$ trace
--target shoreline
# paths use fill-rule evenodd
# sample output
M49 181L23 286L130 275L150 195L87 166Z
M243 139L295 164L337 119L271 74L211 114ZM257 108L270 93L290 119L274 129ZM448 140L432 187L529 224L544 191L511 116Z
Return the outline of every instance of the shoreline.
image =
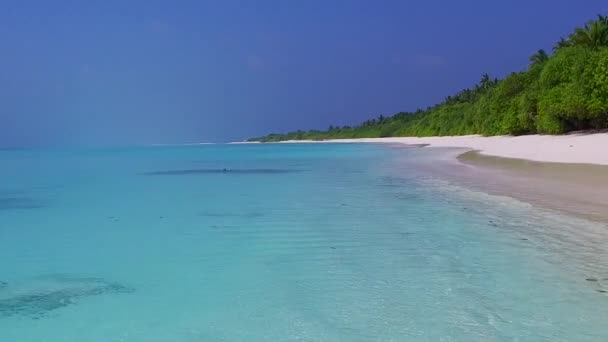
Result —
M431 173L461 186L494 195L505 196L542 208L557 211L572 216L602 223L608 223L608 166L602 165L541 162L484 155L476 151L460 151L452 154L452 161L435 161L437 164Z
M465 148L478 151L484 155L499 157L543 162L577 164L585 164L608 165L608 151L604 150L608 143L608 133L575 133L567 135L536 135L514 136L497 136L485 137L477 135L434 137L399 137L344 139L333 139L320 141L304 140L296 140L284 141L275 143L388 143L412 145L423 145L431 147L452 147Z
M564 213L568 215L603 223L608 223L608 153L605 149L608 144L608 133L597 133L593 134L576 134L557 136L534 135L513 137L509 136L484 137L474 136L411 138L375 138L311 141L287 141L279 143L380 143L430 148L440 148L446 152L440 156L423 161L417 166L429 174L450 181L457 185L495 195L507 196L535 206Z

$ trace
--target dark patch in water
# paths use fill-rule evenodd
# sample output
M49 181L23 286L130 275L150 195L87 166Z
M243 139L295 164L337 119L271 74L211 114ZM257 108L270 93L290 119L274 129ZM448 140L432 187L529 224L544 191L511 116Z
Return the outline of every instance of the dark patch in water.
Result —
M45 203L39 200L34 199L25 197L0 197L0 210L28 209L37 209L47 207Z
M337 248L335 246L331 246L330 248L335 250Z
M584 280L591 282L596 282L599 280L596 278L587 278Z
M33 290L24 289L19 287L13 288L5 285L0 293L0 317L4 317L18 315L26 316L34 319L38 319L43 317L53 310L59 309L78 302L80 299L92 296L114 293L130 293L135 290L115 282L111 282L98 278L84 278L60 276L52 276L35 279L31 285Z
M608 293L608 291L604 290L596 290L597 292L602 293Z
M204 212L197 215L199 216L208 217L227 218L231 217L246 218L256 218L264 216L264 215L265 214L256 212L246 213L226 213L208 212Z
M402 194L397 194L396 193L395 198L402 200L417 200L421 197L416 194L408 193L400 193Z
M209 226L213 229L222 229L231 228L231 226L225 225L211 225L213 226Z
M8 284L8 283L4 281L0 281L0 289L1 289L7 286Z
M241 175L264 174L283 174L300 172L300 170L280 169L186 169L184 170L173 170L159 171L140 173L140 175L153 176L159 176L165 175L169 176L174 175L186 175L209 174L237 174Z

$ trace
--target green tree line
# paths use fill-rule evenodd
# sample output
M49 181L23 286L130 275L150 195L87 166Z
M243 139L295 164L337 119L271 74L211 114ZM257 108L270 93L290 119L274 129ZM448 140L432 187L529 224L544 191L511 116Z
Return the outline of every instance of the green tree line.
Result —
M527 70L511 73L503 79L494 79L485 73L478 84L447 97L444 101L434 106L414 112L401 112L389 117L380 116L353 127L330 127L326 130L297 131L284 134L273 134L249 140L266 142L288 140L312 140L350 138L406 136L438 136L476 134L489 135L560 134L572 131L608 128L608 16L600 15L595 19L588 22L582 27L577 28L566 38L561 38L554 46L551 55L542 49L532 55Z

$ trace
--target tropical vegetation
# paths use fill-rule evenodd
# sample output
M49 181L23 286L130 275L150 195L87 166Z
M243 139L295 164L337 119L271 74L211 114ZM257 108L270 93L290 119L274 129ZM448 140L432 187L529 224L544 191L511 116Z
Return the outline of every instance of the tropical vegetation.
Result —
M284 134L272 134L250 140L263 142L287 140L407 136L435 136L476 134L489 135L560 134L573 131L608 128L608 16L600 15L595 19L588 22L582 27L577 28L566 38L562 38L554 45L552 55L541 49L531 56L529 65L524 71L514 72L502 79L491 78L488 74L484 74L477 85L463 90L434 106L412 112L403 112L387 117L381 115L353 127L338 127L330 126L327 130L297 131Z

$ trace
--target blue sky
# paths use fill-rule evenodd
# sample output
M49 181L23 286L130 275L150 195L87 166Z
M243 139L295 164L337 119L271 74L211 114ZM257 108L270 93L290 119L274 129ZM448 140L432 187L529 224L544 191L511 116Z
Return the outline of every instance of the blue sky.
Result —
M330 124L353 124L380 114L388 115L427 106L464 87L472 85L486 72L496 76L525 68L529 56L540 48L550 49L555 41L597 14L608 12L606 1L585 0L437 1L151 1L5 1L0 14L0 146L140 144L238 140L261 134L299 129L325 128Z

